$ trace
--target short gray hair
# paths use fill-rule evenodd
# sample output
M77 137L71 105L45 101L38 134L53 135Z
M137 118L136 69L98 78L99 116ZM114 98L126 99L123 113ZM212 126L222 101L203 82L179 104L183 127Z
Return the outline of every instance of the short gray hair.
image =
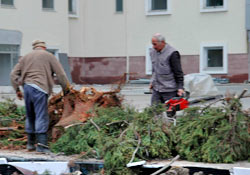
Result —
M165 38L162 34L158 33L157 33L153 35L153 38L157 39L158 42L160 42L164 41L165 43Z

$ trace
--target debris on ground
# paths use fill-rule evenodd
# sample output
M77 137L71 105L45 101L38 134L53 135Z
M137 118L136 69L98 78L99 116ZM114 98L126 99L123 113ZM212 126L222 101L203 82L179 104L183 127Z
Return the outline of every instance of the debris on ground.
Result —
M126 168L126 164L133 162L144 160L161 159L167 159L171 158L177 154L180 154L182 160L217 163L231 163L237 161L248 159L250 147L249 116L241 109L240 96L227 96L218 100L223 104L215 108L210 104L203 107L191 107L186 109L182 117L177 118L177 126L170 123L163 123L159 114L165 111L165 107L153 108L155 107L145 108L142 113L130 108L120 108L120 107L104 109L97 109L94 111L97 115L90 120L84 125L74 126L66 130L66 133L52 146L52 150L56 152L62 151L67 154L78 154L83 157L88 158L104 159L105 173L122 174L128 173L133 174L130 169Z
M69 154L77 154L82 158L87 158L104 159L105 174L138 174L140 170L133 170L126 167L126 164L142 160L163 159L170 159L179 154L182 160L205 162L224 163L229 163L241 160L245 160L249 158L250 142L250 114L248 110L243 111L240 100L243 96L242 94L238 96L230 94L226 94L225 98L218 99L223 104L215 108L212 104L201 107L190 107L185 110L183 116L177 118L177 124L176 126L169 122L165 123L161 115L166 110L164 106L157 106L145 108L141 113L132 108L124 108L121 104L122 98L117 95L120 89L107 92L100 92L93 88L88 88L84 87L79 91L72 89L68 95L57 94L50 99L49 106L49 111L51 120L50 125L50 129L55 143L50 145L53 152ZM0 135L1 139L0 144L1 149L17 149L25 146L26 140L24 132L24 108L19 108L10 101L0 107Z
M189 169L181 167L170 167L172 168L165 173L160 174L162 175L189 175Z
M25 111L24 107L18 106L14 103L14 100L9 99L5 99L5 101L4 102L0 102L0 148L3 149L10 149L14 150L19 149L23 149L25 146L27 138L25 133L24 128Z

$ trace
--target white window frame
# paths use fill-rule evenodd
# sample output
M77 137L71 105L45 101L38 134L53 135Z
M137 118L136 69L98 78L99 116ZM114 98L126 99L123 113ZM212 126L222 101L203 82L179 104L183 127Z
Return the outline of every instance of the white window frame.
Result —
M0 1L0 6L6 8L15 8L15 0L13 0L13 5L8 5L2 4L1 0Z
M152 63L150 55L150 51L152 48L153 50L152 45L148 45L150 46L146 46L146 50L145 63L145 74L148 75L152 75Z
M167 0L167 9L165 10L152 10L152 0L145 0L145 11L146 15L150 16L151 15L167 15L171 14L171 1L173 0Z
M225 43L202 43L200 47L200 73L215 74L227 74L228 72L228 54L227 47ZM206 49L208 48L212 48L214 47L221 47L223 50L223 67L219 68L207 68L207 53Z
M72 0L73 4L72 3L73 8L75 11L75 13L70 13L68 10L69 17L72 18L79 18L79 0Z
M223 6L221 7L206 7L206 0L200 0L200 12L214 12L227 11L228 9L228 0L223 0Z

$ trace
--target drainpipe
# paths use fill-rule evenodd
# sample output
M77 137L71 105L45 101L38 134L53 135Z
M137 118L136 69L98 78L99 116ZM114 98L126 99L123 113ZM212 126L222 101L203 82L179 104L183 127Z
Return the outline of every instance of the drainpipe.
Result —
M248 83L250 83L250 30L247 31L247 37L248 39L247 42L248 40L247 45L248 59Z
M250 82L250 0L246 0L246 18L245 16L246 20L246 24L247 38L247 44L248 60L248 82Z
M127 17L128 13L128 1L123 1L124 5L124 13L125 17L124 15L125 21L124 19L125 23L125 46L126 62L126 82L128 83L130 75L129 76L130 69L130 65L129 67L130 61L128 50L128 23L127 19L128 15Z

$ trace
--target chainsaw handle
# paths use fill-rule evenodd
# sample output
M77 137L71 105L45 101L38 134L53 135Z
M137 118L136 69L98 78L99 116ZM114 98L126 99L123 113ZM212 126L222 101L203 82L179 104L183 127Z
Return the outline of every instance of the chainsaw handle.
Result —
M174 99L178 99L186 97L186 99L189 99L190 95L190 92L189 91L185 91L184 95L183 93L182 96L172 98ZM152 92L150 91L145 91L144 94L152 94Z
M178 100L182 98L186 98L184 99L188 100L190 96L190 92L186 91L185 92L185 93L180 96L171 98L174 100Z

